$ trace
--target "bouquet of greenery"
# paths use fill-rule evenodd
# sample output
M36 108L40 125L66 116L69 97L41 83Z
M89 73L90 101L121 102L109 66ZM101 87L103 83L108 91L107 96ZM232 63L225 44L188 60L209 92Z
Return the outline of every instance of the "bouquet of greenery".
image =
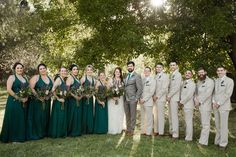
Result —
M110 89L110 97L113 97L111 98L115 97L119 97L124 95L125 89L124 84L117 84L119 85L114 84ZM118 103L118 100L115 100L115 104L118 105L119 101Z
M70 92L71 96L72 94L76 96L81 97L83 94L84 89L81 87L83 86L77 85L73 86L70 88ZM76 99L77 108L79 105L79 100Z
M32 96L33 94L31 89L28 83L21 83L20 90L16 93L17 97L22 98L28 98ZM23 107L26 107L26 103L24 101L23 103Z
M96 91L94 86L90 85L86 86L81 87L84 89L82 89L83 93L83 96L87 97L87 104L89 104L89 100L94 94L95 96L95 93Z
M65 100L69 95L68 88L65 84L64 86L60 86L57 88L56 89L56 94L60 99L64 99L63 100L62 104L61 109L64 110L64 106Z
M97 89L95 95L96 99L102 103L101 105L104 107L105 107L105 103L104 103L109 95L109 92L106 86L104 86L104 88Z
M45 109L45 100L49 100L52 95L52 93L50 91L50 86L46 85L48 86L44 86L39 89L36 90L37 96L37 97L41 102L42 100L42 105L44 111Z

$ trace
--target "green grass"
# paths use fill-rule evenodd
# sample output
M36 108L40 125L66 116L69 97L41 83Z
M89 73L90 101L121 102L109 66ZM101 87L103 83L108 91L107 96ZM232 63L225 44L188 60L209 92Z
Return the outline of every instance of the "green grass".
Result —
M202 156L213 157L232 157L236 156L236 124L235 126L236 118L236 111L234 110L230 113L229 124L229 144L227 150L221 150L213 144L214 138L214 124L212 120L212 125L209 142L209 147L201 146L197 143L197 139L199 136L200 131L199 122L199 113L195 111L194 128L194 138L193 142L184 142L184 126L183 117L180 118L180 140L172 140L169 136L159 137L146 137L140 136L140 121L138 120L137 124L137 128L134 137L128 137L123 134L119 135L84 135L80 137L72 138L69 137L56 139L46 138L41 140L24 142L25 143L13 144L8 144L0 143L0 157L44 157L101 157L105 156L112 157L127 157L131 156L138 157L147 157L151 156L156 157L198 157ZM4 103L0 104L0 107L4 108L7 94L3 88L1 88L0 95L0 100ZM0 110L0 116L3 111L4 110ZM2 121L0 117L0 126ZM182 114L180 111L180 115Z

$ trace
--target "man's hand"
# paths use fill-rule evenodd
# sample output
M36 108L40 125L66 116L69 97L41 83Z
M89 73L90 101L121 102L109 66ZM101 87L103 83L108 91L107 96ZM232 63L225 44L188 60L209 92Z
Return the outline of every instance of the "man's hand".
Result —
M142 104L144 104L144 100L142 99L140 99L139 103Z
M158 98L157 96L153 96L153 100L155 103Z

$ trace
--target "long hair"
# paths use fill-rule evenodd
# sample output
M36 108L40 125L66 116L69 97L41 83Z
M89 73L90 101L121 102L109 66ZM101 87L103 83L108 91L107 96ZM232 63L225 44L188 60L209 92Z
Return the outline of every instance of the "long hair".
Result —
M120 67L116 67L114 70L113 74L113 78L115 78L115 71L118 70L119 70L120 74L120 78L122 83L123 81L122 69Z

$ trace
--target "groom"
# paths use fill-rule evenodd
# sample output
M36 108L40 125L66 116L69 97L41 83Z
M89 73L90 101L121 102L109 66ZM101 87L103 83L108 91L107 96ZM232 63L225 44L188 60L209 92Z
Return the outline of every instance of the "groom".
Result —
M136 115L137 103L140 98L142 94L142 80L140 75L135 72L134 73L135 64L133 61L129 61L127 64L128 74L125 80L125 100L124 107L126 116L126 120L127 130L126 132L127 134L132 136L135 128L136 122Z

